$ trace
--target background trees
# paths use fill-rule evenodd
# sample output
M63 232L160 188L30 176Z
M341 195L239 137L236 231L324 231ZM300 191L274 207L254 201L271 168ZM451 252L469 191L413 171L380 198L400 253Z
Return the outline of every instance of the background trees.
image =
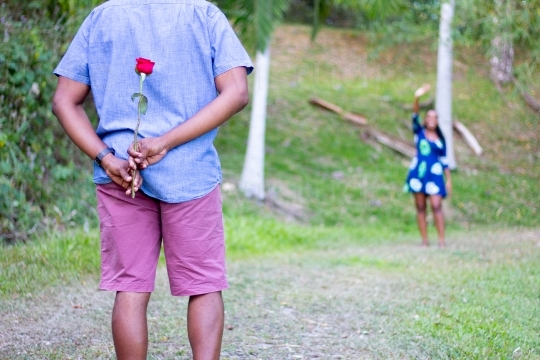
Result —
M246 196L253 197L261 200L265 198L264 178L265 138L267 101L270 66L270 42L273 31L280 22L289 4L289 0L231 0L222 2L222 8L234 19L234 23L245 45L256 52L255 71L255 81L253 93L252 109L248 142L240 183L240 187Z
M290 3L290 0L226 0L219 3L234 21L236 27L244 43L256 49L255 80L253 96L251 121L245 160L240 182L240 187L246 196L263 200L265 196L264 173L266 114L269 76L270 54L270 44L272 32L282 19ZM404 0L315 0L313 6L313 37L314 39L319 28L319 23L329 12L332 6L344 7L353 11L362 11L372 18L379 17L383 18L395 13L404 8Z
M465 0L457 3L457 10L456 27L459 31L459 40L465 42L481 41L490 60L492 79L498 83L505 83L517 75L522 81L527 82L527 75L535 71L540 64L540 0L534 0L523 1L509 0L482 1L477 0ZM520 50L515 54L516 45Z
M34 232L51 226L66 227L76 223L81 224L93 222L92 195L85 191L77 191L92 181L79 168L83 162L72 144L66 137L50 110L51 99L56 80L52 73L75 30L83 19L79 16L69 17L70 11L76 11L75 2L37 1L10 1L0 5L0 32L3 38L0 50L0 147L0 239L24 239Z
M440 127L444 135L446 142L447 158L450 169L454 169L457 167L456 160L454 153L453 138L452 96L453 49L452 28L452 24L454 16L455 2L454 0L442 2L441 10L438 51L437 68L436 109Z

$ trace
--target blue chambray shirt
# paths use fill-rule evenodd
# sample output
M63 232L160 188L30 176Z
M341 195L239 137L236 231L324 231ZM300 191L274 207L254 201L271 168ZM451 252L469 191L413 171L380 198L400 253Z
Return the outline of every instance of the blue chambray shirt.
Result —
M150 59L156 63L152 74L145 79L143 91L149 101L147 114L141 116L140 137L157 137L184 122L218 96L213 78L235 67L246 67L248 75L253 69L252 62L223 13L215 6L208 2L200 0L110 0L92 11L79 30L54 73L91 86L95 103L100 120L96 132L105 143L116 151L116 156L127 159L127 149L133 141L134 130L137 122L137 100L131 101L131 95L139 91L139 79L134 70L137 57ZM174 148L159 162L142 171L144 182L141 189L147 195L166 202L175 203L196 199L209 193L221 180L221 170L218 155L213 143L217 133L216 128L198 138ZM94 164L94 183L101 184L111 182L103 169Z

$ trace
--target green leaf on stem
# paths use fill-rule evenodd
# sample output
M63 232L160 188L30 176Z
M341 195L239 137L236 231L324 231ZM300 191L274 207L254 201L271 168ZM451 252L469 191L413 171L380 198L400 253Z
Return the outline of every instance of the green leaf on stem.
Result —
M139 93L134 93L131 97L132 101L136 98L141 96L141 94Z
M148 100L146 96L142 95L141 94L140 101L140 110L141 114L145 115L147 111L148 104Z

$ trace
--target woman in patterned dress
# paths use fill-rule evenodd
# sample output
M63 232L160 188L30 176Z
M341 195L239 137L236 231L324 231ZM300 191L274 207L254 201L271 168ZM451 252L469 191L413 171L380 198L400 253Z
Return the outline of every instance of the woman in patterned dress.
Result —
M446 145L444 137L438 125L437 114L434 110L428 110L423 124L420 124L419 114L419 98L431 89L427 84L416 90L413 106L412 124L417 152L411 163L405 187L406 191L413 193L417 212L417 222L421 234L423 246L428 246L427 225L426 217L427 199L429 198L439 239L439 247L445 247L444 222L444 217L442 209L442 199L451 194L451 178L446 159Z

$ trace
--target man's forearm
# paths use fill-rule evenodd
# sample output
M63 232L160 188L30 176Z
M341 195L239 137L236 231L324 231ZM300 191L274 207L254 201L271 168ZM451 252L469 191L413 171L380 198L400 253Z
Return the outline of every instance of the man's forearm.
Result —
M93 159L107 146L96 134L82 106L63 103L59 104L55 103L53 106L53 112L69 137L86 155Z
M232 91L221 94L214 100L198 112L191 118L162 136L166 148L170 149L190 141L206 133L223 124L235 114L244 108L247 103L247 98Z
M87 96L90 90L89 86L61 76L58 80L58 84L52 102L52 110L67 134L76 145L86 154L93 159L107 146L97 135L94 130L83 107L83 103Z

